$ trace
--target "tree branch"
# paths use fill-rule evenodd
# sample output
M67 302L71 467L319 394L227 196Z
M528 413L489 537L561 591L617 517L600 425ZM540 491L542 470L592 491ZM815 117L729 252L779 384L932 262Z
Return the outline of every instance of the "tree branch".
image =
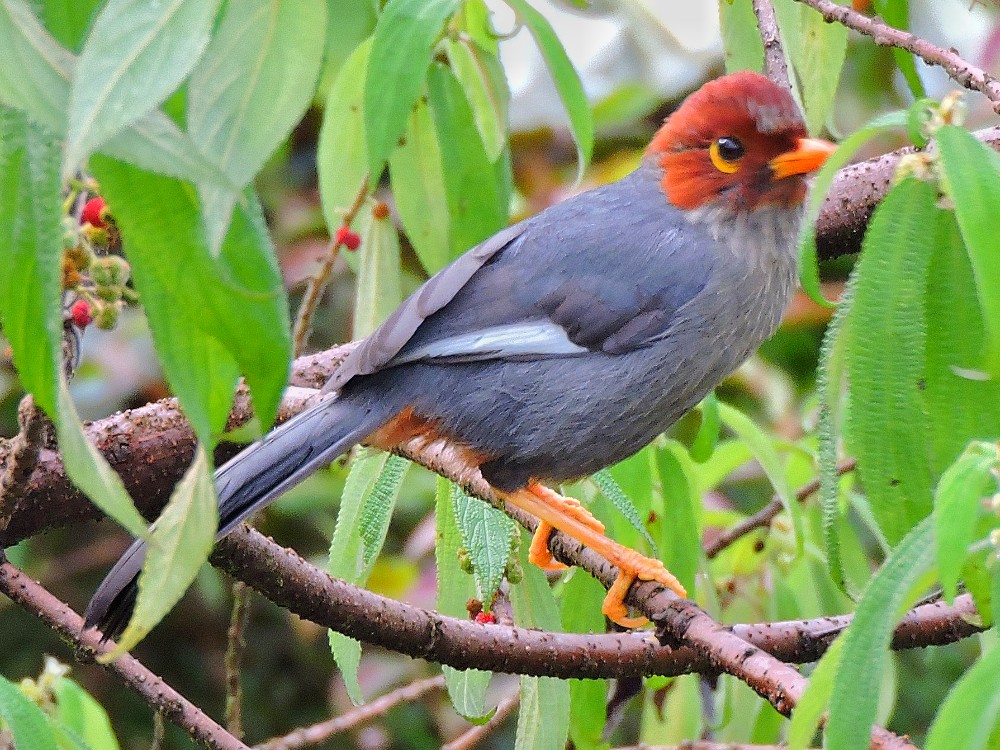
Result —
M784 52L781 44L779 31L772 0L752 0L753 9L756 16L760 36L763 43L765 72L768 78L790 91L791 85Z
M879 18L868 17L847 6L837 4L831 0L797 0L820 13L827 22L836 22L872 38L877 45L894 47L908 51L918 56L929 64L942 67L952 79L967 89L979 91L992 102L994 111L1000 114L1000 83L987 72L967 62L956 51L943 49L909 32L891 27Z
M126 654L109 664L100 665L118 676L121 681L143 698L148 705L185 731L196 741L214 750L248 750L247 746L239 741L132 656ZM76 658L83 662L91 662L98 656L110 651L110 646L99 642L100 635L94 630L82 632L83 624L82 618L66 605L3 558L0 552L0 591L45 624L73 648Z
M484 724L471 727L457 737L442 746L440 750L470 750L500 727L520 704L520 692L515 692L499 703L493 716Z

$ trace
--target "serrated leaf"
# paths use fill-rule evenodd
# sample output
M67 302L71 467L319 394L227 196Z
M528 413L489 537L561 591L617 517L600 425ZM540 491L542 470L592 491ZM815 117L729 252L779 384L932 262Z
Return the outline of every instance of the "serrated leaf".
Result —
M476 594L473 578L460 568L458 558L462 542L455 516L456 501L459 490L442 477L438 477L435 508L436 528L435 558L437 566L437 610L443 614L459 617L468 616L466 602ZM486 707L486 693L493 673L479 670L459 670L445 666L443 670L450 699L457 712L470 720L479 721L491 713Z
M870 582L858 604L852 624L842 636L844 644L830 700L830 713L825 732L828 750L854 750L868 745L877 707L879 688L893 630L899 616L920 594L913 589L934 565L934 541L932 520L928 518L922 521L897 545Z
M825 333L821 347L819 373L817 388L820 400L818 420L818 457L820 485L819 503L822 517L822 532L827 561L827 568L831 578L842 591L846 591L845 574L840 552L840 477L837 470L839 441L844 419L847 340L849 336L850 314L857 279L856 275L849 280L843 296Z
M859 474L880 527L890 543L894 543L931 510L932 470L929 460L928 415L923 395L927 338L924 302L929 260L947 226L947 216L935 206L936 196L934 186L909 178L893 188L873 216L865 238L862 256L854 271L857 277L848 345L847 373L850 384L850 405L846 428L849 451L857 456Z
M987 743L1000 715L1000 682L995 678L1000 671L1000 647L994 644L962 676L952 687L929 729L925 746L926 750L949 750L954 747L966 750L980 750L987 747Z
M98 701L79 685L67 677L63 676L54 681L52 688L56 703L56 718L60 724L81 740L85 747L95 750L118 750L119 744L113 730L107 713Z
M594 136L592 113L580 78L568 56L562 43L545 17L525 0L506 0L507 4L515 11L518 21L526 25L537 43L554 82L558 93L568 116L570 130L577 148L578 169L577 182L581 180L592 155Z
M832 304L825 299L820 288L815 229L815 224L827 193L839 170L844 167L863 144L874 137L890 129L907 128L908 117L906 111L896 111L879 116L838 144L838 148L827 160L813 178L799 235L800 261L800 281L804 291L817 303L828 307Z
M210 254L205 239L197 200L186 184L102 157L94 157L91 166L116 219L167 379L201 441L210 441L224 430L237 377L242 371L252 391L256 415L264 425L272 421L286 383L291 347L287 302L275 256L257 198L248 191L236 211L217 258Z
M616 481L608 469L604 469L592 475L592 479L602 493L626 519L634 530L639 532L649 545L653 555L659 557L659 551L655 541L646 528L633 502Z
M490 161L497 161L506 146L509 91L497 58L490 55L470 39L446 40L445 47L451 67L463 88L473 113L476 126Z
M68 179L94 150L98 149L114 135L158 107L190 73L208 43L212 24L219 6L219 0L171 0L161 3L150 3L145 0L108 0L97 17L77 61L70 94L63 173L63 178Z
M570 698L568 681L553 678L522 676L520 680L520 704L514 750L563 750L568 736ZM526 560L528 544L524 543L520 547L520 560L523 570L523 579L517 584L511 586L511 602L516 622L521 626L559 632L561 628L559 609L544 573Z
M312 100L323 54L326 24L326 6L323 0L244 0L228 5L208 47L191 76L187 91L187 120L190 136L203 153L212 155L220 168L239 189L247 185L299 120ZM211 248L217 248L225 232L230 212L240 196L232 191L213 185L199 186L206 209L205 217Z
M509 193L497 174L498 166L491 163L480 139L469 137L475 128L472 114L460 84L450 69L440 63L433 63L428 74L428 88L432 114L440 143L449 145L441 151L445 186L451 220L449 233L452 259L493 234L506 224L509 206Z
M700 497L695 488L693 463L680 443L670 440L666 447L656 451L657 468L663 495L664 513L662 528L662 562L675 575L691 596L694 596L696 576L699 568L701 549L701 534L698 522L700 511Z
M57 435L62 459L68 475L74 484L88 496L94 504L134 535L140 537L146 537L146 522L134 506L119 476L110 466L105 458L88 439L69 393L65 377L60 377L57 395L59 419L57 423Z
M331 541L327 569L328 574L352 583L363 584L370 570L366 564L365 545L359 530L367 499L373 487L388 461L388 454L375 451L363 450L352 463L342 495L335 528ZM338 665L350 699L357 706L365 702L358 678L362 648L359 642L342 634L330 631L328 637L332 653Z
M935 137L940 150L943 175L943 189L954 200L955 212L973 269L979 301L982 308L986 334L985 364L988 371L994 378L1000 377L1000 256L996 251L996 206L1000 204L1000 155L978 141L968 132L956 126L946 125L938 130Z
M762 71L764 63L764 50L752 5L750 0L718 0L719 14L726 72L730 73L743 70Z
M202 564L206 561L213 546L218 520L217 497L214 486L211 459L204 444L199 443L192 464L175 487L165 508L151 527L145 561L138 582L139 591L133 615L113 651L98 657L102 663L108 663L132 648L169 612L194 580Z
M421 93L434 46L442 32L446 22L459 8L459 0L390 0L383 9L376 26L367 71L364 98L364 117L369 170L372 175L379 174L405 128L411 109Z
M993 473L1000 465L997 444L975 442L970 444L962 456L944 472L936 489L934 513L938 571L945 595L949 602L955 598L959 578L968 554L968 547L972 540L975 523L981 511L983 498L997 490L997 481Z
M15 685L0 675L0 717L9 729L13 737L14 747L26 750L56 750L57 746L49 720L42 710L25 696Z
M362 110L366 68L371 49L371 39L357 47L344 64L333 84L326 102L317 149L317 165L322 209L331 236L343 222L343 216L368 178L363 114Z
M440 143L427 100L421 99L416 104L411 113L402 142L390 157L390 177L397 210L407 235L425 271L430 275L443 268L451 258L449 238L450 217Z
M393 512L406 472L410 465L407 459L391 454L387 459L384 466L368 492L359 522L359 530L363 546L362 560L366 573L369 573L384 544Z
M402 291L399 236L395 224L388 218L376 219L370 210L365 210L360 218L361 245L358 251L359 258L352 331L354 340L362 338L375 330L398 306L402 300Z
M735 433L740 439L746 443L763 470L782 503L782 506L792 523L796 546L796 556L802 556L804 541L804 534L801 507L792 493L780 459L771 438L755 423L744 414L728 404L719 403L719 412L722 423Z
M62 202L58 169L59 149L54 136L39 126L29 122L26 115L0 106L0 268L0 321L24 387L34 395L35 403L54 419L60 418L56 408L60 362L61 318L60 253L62 245Z
M454 495L455 519L462 539L462 543L469 555L477 591L477 597L488 605L492 600L501 583L510 557L511 545L516 529L514 522L503 512L480 500L470 497L458 488Z

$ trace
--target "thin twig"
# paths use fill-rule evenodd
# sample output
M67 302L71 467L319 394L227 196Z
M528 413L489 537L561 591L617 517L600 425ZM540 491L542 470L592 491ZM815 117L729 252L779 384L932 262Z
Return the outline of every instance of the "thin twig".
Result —
M254 750L295 750L324 742L335 734L345 732L385 715L393 708L403 703L415 701L432 691L443 689L445 684L443 675L414 681L335 718L306 727L301 728L281 737L276 737L254 746Z
M100 665L118 676L121 681L138 694L149 706L186 732L193 740L214 750L249 750L246 746L211 719L205 713L130 655L126 654L111 663ZM90 662L111 650L112 645L100 643L100 634L93 630L83 631L83 619L68 606L3 558L0 552L0 591L46 625L74 649L76 658L83 662Z
M226 689L225 718L226 728L237 738L243 739L241 666L246 647L245 635L249 617L249 603L251 592L248 586L241 581L236 581L232 588L233 599L230 624L227 634L227 647L224 660Z
M323 262L309 281L295 321L293 336L293 351L295 356L300 356L306 347L311 330L313 315L331 275L332 269L342 243L335 236L328 246ZM368 180L366 176L352 204L344 215L343 224L348 227L353 221L368 195Z
M964 60L955 50L942 48L907 31L900 30L888 25L879 18L866 16L854 10L849 6L839 5L831 0L797 0L822 14L826 22L836 22L872 38L877 45L894 47L911 52L929 64L942 67L952 79L967 89L979 91L992 102L994 111L1000 114L1000 82L988 73Z
M774 519L784 509L780 498L776 496L757 512L741 520L720 535L710 544L705 548L705 554L709 559L713 558L740 538L756 529L768 527ZM796 492L795 499L800 503L820 489L820 480L817 478L804 485ZM839 476L853 471L857 465L855 459L848 459L839 463L836 470Z
M752 0L753 9L757 19L759 33L763 42L765 73L771 80L787 89L792 90L784 52L781 44L779 32L772 0Z
M469 750L491 734L501 725L519 705L520 693L514 693L499 704L493 716L484 724L471 727L456 738L442 746L441 750Z

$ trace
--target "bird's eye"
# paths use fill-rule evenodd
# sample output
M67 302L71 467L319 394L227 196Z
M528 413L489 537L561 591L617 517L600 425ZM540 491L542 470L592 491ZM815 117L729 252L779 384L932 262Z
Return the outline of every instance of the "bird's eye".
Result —
M725 136L717 139L709 146L709 155L714 166L719 170L728 174L735 173L739 168L739 164L745 153L744 145L736 138L731 136Z

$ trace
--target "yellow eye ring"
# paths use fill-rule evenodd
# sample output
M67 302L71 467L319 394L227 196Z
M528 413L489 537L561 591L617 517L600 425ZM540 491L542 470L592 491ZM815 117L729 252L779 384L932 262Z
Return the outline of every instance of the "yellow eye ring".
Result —
M745 151L741 142L734 137L724 136L713 141L709 147L709 155L714 166L723 173L732 174L738 171Z

